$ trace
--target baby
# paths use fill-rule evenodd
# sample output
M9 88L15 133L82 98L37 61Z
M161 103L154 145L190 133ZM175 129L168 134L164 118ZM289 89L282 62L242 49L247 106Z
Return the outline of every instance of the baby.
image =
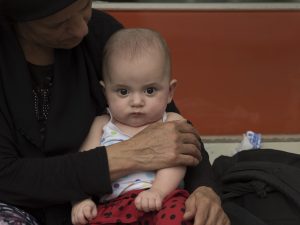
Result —
M82 151L102 145L106 146L127 140L138 133L150 124L175 120L183 120L183 117L175 113L166 113L166 107L172 100L177 80L171 79L171 62L167 44L160 34L150 29L136 28L134 29L123 29L115 33L108 41L104 49L103 70L103 81L100 82L104 89L108 104L107 114L95 118L88 136L82 146ZM103 197L98 206L89 198L75 204L72 209L72 224L139 224L153 224L174 225L191 224L191 222L183 222L183 215L185 208L185 201L188 196L188 192L178 188L185 174L186 168L182 167L176 167L163 169L156 171L139 171L117 180L112 183L113 193Z

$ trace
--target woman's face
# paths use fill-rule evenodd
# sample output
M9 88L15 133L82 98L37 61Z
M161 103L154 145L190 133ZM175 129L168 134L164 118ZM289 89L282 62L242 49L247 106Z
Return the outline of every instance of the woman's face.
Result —
M68 49L72 48L79 44L88 32L88 22L91 16L92 8L91 10L92 0L77 0L72 4L64 9L50 16L40 19L32 21L26 22L21 22L16 24L16 30L20 38L27 42L31 42L32 44L39 45L43 47Z

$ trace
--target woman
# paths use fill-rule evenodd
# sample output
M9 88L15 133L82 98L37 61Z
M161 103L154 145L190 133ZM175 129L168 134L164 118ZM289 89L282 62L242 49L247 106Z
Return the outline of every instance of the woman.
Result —
M84 139L95 116L100 115L106 106L105 99L98 85L98 80L101 76L99 65L102 59L101 53L104 44L111 34L123 26L105 13L91 10L91 0L43 0L35 1L3 0L1 7L3 9L0 30L0 180L0 220L13 224L23 219L22 224L70 224L70 203L90 197L96 199L111 191L111 181L135 171L152 170L174 166L191 166L186 177L186 185L190 191L194 191L186 202L187 210L185 215L186 219L195 218L195 224L230 224L221 207L219 199L212 189L213 185L212 174L207 154L199 143L196 131L186 122L157 123L151 126L130 140L106 148L101 147L85 152L77 152ZM171 105L169 110L176 110L175 106Z

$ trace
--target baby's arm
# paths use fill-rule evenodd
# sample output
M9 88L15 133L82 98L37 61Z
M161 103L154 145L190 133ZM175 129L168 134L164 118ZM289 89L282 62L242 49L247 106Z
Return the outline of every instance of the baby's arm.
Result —
M72 224L76 225L80 225L87 224L91 220L97 215L97 207L95 203L90 199L87 199L80 201L72 205L72 212L71 214ZM109 120L109 116L105 115L103 115L95 118L88 134L85 140L80 148L80 151L86 151L97 147L100 146L100 140L102 136L103 132L103 127Z
M141 210L145 212L153 211L157 210L157 211L161 209L163 200L166 196L178 187L185 174L186 168L184 167L171 167L173 168L168 168L162 169L158 171L154 182L151 188L147 190L140 192L138 196L137 196L135 200L135 204L138 210Z
M106 115L96 116L93 122L89 132L82 145L80 148L80 151L85 151L96 148L96 147L100 146L100 140L102 136L103 132L103 129L104 125L108 123L110 118L108 115Z
M167 168L156 171L156 176L151 188L142 192L136 197L135 202L137 209L147 212L156 210L160 210L162 206L162 202L165 197L178 187L180 183L183 179L186 171L186 167L170 167L172 168ZM178 114L174 113L168 113L167 121L180 120L185 119Z

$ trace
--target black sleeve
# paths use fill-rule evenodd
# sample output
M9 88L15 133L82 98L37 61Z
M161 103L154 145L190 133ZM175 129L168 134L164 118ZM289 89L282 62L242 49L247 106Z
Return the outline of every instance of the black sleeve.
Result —
M213 188L217 193L217 185L216 185L212 167L209 160L209 156L207 152L204 147L204 145L200 138L199 139L201 143L201 149L202 161L195 167L188 167L187 170L184 181L185 183L185 187L190 193L194 191L197 187L202 186L207 186ZM176 106L173 100L167 107L167 111L170 111L179 113L179 111Z
M207 152L204 147L203 143L201 141L201 151L202 159L200 163L195 167L188 167L187 170L185 178L185 187L190 193L194 191L197 187L202 186L207 186L212 188L217 194L218 192L217 187L214 176L213 172L212 167L209 160L209 156Z
M94 195L107 193L111 191L110 180L106 152L104 147L100 147L93 150L81 153L75 153L47 158L36 157L21 157L15 142L15 137L14 132L1 111L0 112L0 200L12 204L27 207L39 207L70 202L72 200L79 200ZM28 146L24 146L26 149Z

